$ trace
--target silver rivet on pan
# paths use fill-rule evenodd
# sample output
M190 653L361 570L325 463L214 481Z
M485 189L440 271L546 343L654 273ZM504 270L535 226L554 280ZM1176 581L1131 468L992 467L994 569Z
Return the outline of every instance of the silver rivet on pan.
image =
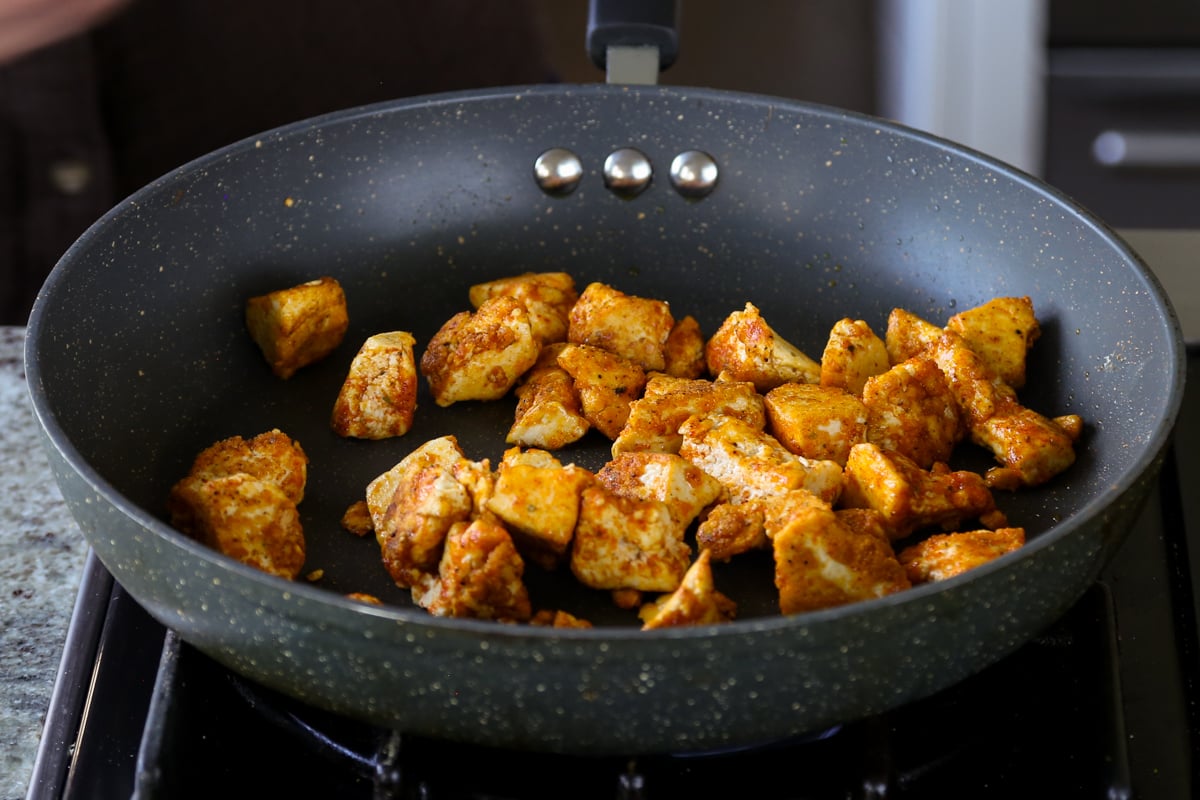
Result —
M689 197L703 197L713 190L717 182L719 171L716 161L707 153L697 150L690 150L678 154L671 163L669 173L671 183L680 194Z
M606 187L619 194L634 195L645 189L652 180L652 166L647 156L634 148L621 148L611 153L606 159L603 166L603 171Z
M583 172L580 159L570 150L563 148L552 148L542 153L535 161L534 172L536 182L543 191L552 194L566 194L574 190L581 180Z

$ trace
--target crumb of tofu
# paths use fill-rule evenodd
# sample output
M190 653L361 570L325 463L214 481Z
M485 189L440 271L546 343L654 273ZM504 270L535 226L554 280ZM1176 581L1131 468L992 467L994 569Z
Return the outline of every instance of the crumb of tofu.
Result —
M376 596L367 593L357 592L353 592L345 595L346 598L361 603L378 606L383 604L381 600Z
M245 321L251 337L261 351L275 375L283 379L289 378L298 370L327 356L340 344L348 328L349 320L344 292L338 281L330 277L323 277L288 288L249 298L245 305Z
M568 628L587 629L593 627L593 623L562 610L551 610L546 609L536 612L530 620L530 625L558 628Z
M371 515L369 506L366 500L359 500L350 505L343 514L340 523L343 529L357 536L362 537L374 532L374 525Z

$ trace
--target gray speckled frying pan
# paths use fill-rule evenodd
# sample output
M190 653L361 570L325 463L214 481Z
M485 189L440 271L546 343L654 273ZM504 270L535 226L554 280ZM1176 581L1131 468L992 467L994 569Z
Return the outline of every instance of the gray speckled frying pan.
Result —
M1109 229L1067 199L1019 172L960 147L867 117L789 101L705 90L564 85L428 97L342 112L265 133L182 166L115 207L70 249L49 279L29 322L28 379L57 479L88 540L109 570L151 614L232 670L319 706L408 731L516 747L572 752L677 751L748 743L812 730L895 706L947 687L1013 650L1063 613L1084 592L1120 542L1159 466L1181 397L1184 353L1179 326L1157 282ZM1087 423L1075 467L1045 487L997 497L1012 522L1030 532L1025 548L958 578L870 602L784 618L776 614L769 560L748 556L717 572L718 587L741 602L741 618L725 626L641 632L633 615L613 610L607 598L527 569L536 606L561 606L598 622L592 630L558 630L429 617L389 582L374 542L342 531L338 517L372 479L428 438L454 432L470 458L499 460L515 400L436 407L423 386L415 429L402 438L379 442L340 440L328 427L331 405L359 343L378 330L410 329L421 347L448 316L466 308L470 284L527 270L568 270L579 284L603 280L628 293L669 300L677 315L692 313L709 335L726 315L752 300L781 335L818 357L832 324L844 315L865 319L882 332L889 309L900 305L935 322L998 295L1030 295L1045 330L1032 353L1024 403L1050 415L1078 412ZM166 526L163 500L200 450L217 439L275 428L297 437L311 457L309 487L301 511L319 584L289 583L224 559ZM242 315L245 298L325 274L339 278L348 296L351 330L335 354L286 381L275 379L246 333ZM666 177L673 157L694 147L713 155L721 173L714 192L700 199L683 197ZM649 187L631 198L606 189L601 166L609 153L627 145L643 151L655 169ZM569 195L547 195L533 179L533 161L549 147L569 147L582 161L583 179ZM594 469L604 463L610 442L593 434L561 457ZM375 593L387 603L373 608L341 597L352 590ZM963 463L988 463L967 451Z

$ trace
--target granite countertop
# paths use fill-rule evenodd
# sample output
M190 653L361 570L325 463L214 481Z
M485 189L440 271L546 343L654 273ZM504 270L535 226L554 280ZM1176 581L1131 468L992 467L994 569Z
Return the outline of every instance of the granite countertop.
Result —
M0 327L0 562L0 800L14 800L25 797L54 684L88 548L63 501L44 455L28 393L23 362L24 327Z

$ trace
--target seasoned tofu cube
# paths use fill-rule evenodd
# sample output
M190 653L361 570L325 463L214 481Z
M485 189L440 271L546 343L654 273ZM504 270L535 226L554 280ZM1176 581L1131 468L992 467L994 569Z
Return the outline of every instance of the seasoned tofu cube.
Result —
M703 376L707 368L705 357L705 341L699 323L694 317L688 315L676 321L669 334L664 349L665 366L663 370L666 374L676 378L695 379Z
M732 379L752 382L758 391L764 393L785 382L820 383L820 365L777 333L763 318L758 308L751 303L746 303L744 310L731 313L706 344L706 360L710 375L725 373Z
M297 370L325 357L341 343L349 324L346 299L341 285L332 277L324 277L295 286L248 298L245 307L245 321L251 337L258 346L275 375L284 379L290 378Z
M785 383L771 390L765 395L764 400L769 432L792 453L812 460L829 460L844 466L852 445L866 441L868 416L866 406L854 395L841 388L811 384Z
M529 272L523 274L474 285L469 290L469 299L473 307L477 309L490 299L498 295L505 295L516 299L528 312L532 333L541 345L566 341L570 311L579 297L572 277L564 272L552 272L538 273Z
M643 621L643 630L694 625L718 624L728 622L735 618L737 607L736 602L716 590L711 567L711 555L704 550L688 570L678 588L672 593L642 607L639 611L639 616Z
M764 525L764 507L768 498L760 498L737 503L725 502L713 507L698 526L696 535L697 545L700 550L710 552L713 559L724 562L739 554L768 547L769 542Z
M722 482L730 492L731 499L735 502L781 494L794 489L806 489L831 504L839 496L842 486L842 469L836 462L825 460L811 460L791 453L772 436L733 416L691 417L681 428L683 439L679 454Z
M903 455L886 451L871 442L853 447L845 469L845 486L840 503L846 508L872 508L880 514L893 540L900 539L919 529L938 526L948 530L957 527L965 520L979 519L989 529L1005 525L1003 514L997 510L991 493L981 476L969 471L950 471L943 465L936 465L935 470L927 471Z
M419 584L424 577L436 573L446 534L454 523L468 519L476 506L468 488L455 477L455 472L466 459L452 435L428 441L412 452L393 467L370 482L365 493L385 568L399 587L406 588Z
M434 616L520 622L529 620L532 612L529 595L523 580L524 564L507 530L497 521L484 517L469 522L461 521L454 524L448 532L436 576L413 588L413 601Z
M780 612L786 615L827 608L884 596L909 588L910 583L888 541L856 532L845 524L834 511L816 504L798 504L795 508L768 521L768 531L772 542L775 565L775 583L778 590Z
M501 519L514 537L519 549L530 560L547 569L552 569L562 560L570 544L579 514L580 496L584 488L593 482L594 476L588 471L574 465L564 466L549 454L542 451L514 451L507 452L500 466L494 490L487 503L487 509Z
M840 388L854 395L860 395L867 378L885 372L890 366L886 346L865 321L846 318L834 323L821 358L820 381L821 386Z
M596 589L671 592L678 587L691 563L691 549L684 539L684 530L676 524L667 505L658 500L640 500L617 495L601 485L594 485L583 490L580 512L570 559L571 571L582 584Z
M1001 466L990 470L987 477L989 486L1006 489L1043 484L1070 466L1075 460L1073 444L1082 427L1082 420L1070 415L1060 423L1024 406L1018 401L1015 390L1003 382L991 368L953 332L946 331L928 351L946 377L958 406L965 415L967 429L971 440L990 451Z
M415 340L409 332L394 331L369 336L353 359L347 376L335 401L331 417L331 428L340 436L376 440L404 435L411 427L417 405L417 370L413 352Z
M959 313L947 320L946 329L955 333L1007 384L1015 389L1021 389L1025 383L1026 355L1040 335L1040 328L1030 297L995 297L980 306Z
M582 438L591 426L582 413L581 402L570 374L557 365L557 356L566 345L561 342L543 347L533 368L528 371L514 392L518 400L513 423L506 437L506 444L550 450L557 450Z
M726 490L720 482L678 455L665 453L638 452L618 454L595 474L598 481L611 491L622 496L640 499L655 499L666 503L677 525L686 529L700 513L726 495Z
M171 523L209 547L231 558L265 572L290 580L295 579L303 567L306 549L303 529L295 503L278 485L250 474L241 472L207 477L193 475L176 484L171 491L171 505L176 509L186 509L180 518L173 515Z
M278 486L293 503L298 505L303 500L306 483L308 458L300 444L277 428L248 439L238 436L232 436L207 447L196 456L189 471L190 476L206 478L245 473Z
M586 345L569 344L560 351L557 357L557 364L570 375L580 400L583 415L589 424L611 440L618 435L628 419L631 403L641 395L646 381L645 372L636 363L603 349Z
M736 417L759 429L763 429L766 420L762 398L748 382L676 378L656 372L648 377L643 395L632 403L628 419L613 444L612 453L643 451L677 453L682 442L679 428L690 416L726 415Z
M934 344L943 332L941 328L904 309L896 308L890 312L885 333L885 343L890 363L894 365L921 354L924 350Z
M868 380L863 390L862 398L867 411L866 439L888 450L901 453L927 469L937 462L948 462L955 447L964 437L966 429L957 401L944 374L934 361L924 356L917 356L897 364L886 372Z
M665 347L674 322L667 302L628 295L603 283L593 282L586 287L570 311L568 340L573 343L597 347L620 356L648 371L662 371L665 366Z
M460 312L447 321L429 342L420 362L420 371L428 380L435 402L442 408L463 400L493 400L504 396L537 360L540 344L533 335L527 310L516 300L503 294L485 301L476 312Z
M987 529L934 535L901 551L898 557L913 585L948 579L1023 547L1025 541L1025 530L1018 528Z

